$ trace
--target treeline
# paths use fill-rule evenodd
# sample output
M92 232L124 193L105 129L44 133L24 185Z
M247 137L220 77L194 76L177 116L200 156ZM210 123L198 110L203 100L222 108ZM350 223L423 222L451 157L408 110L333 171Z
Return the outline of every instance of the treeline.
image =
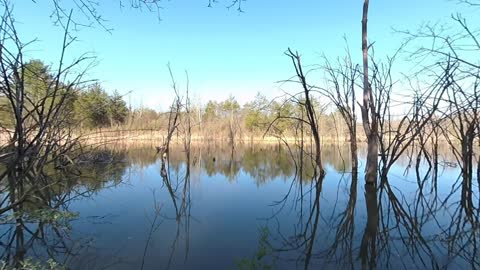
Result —
M223 101L209 100L206 104L196 103L190 104L188 114L183 107L179 112L180 122L184 122L187 118L191 120L192 135L198 139L223 140L234 142L251 139L261 139L265 135L281 138L298 138L301 131L307 139L311 139L311 133L306 125L307 116L304 97L293 98L288 96L271 100L261 93L257 93L253 100L242 105L231 95ZM110 94L98 83L79 86L73 90L57 93L58 96L66 96L65 100L60 109L62 115L66 115L65 122L71 129L88 132L99 129L108 130L154 130L165 133L168 126L171 110L160 112L148 107L132 108L125 102L124 97L115 90ZM349 134L353 128L349 125L354 125L358 133L357 141L365 141L366 137L357 118L352 119L351 123L345 122L345 115L335 98L326 93L325 100L321 100L322 95L310 96L310 102L315 112L321 139L326 142L345 142L351 140ZM28 118L38 118L35 112L39 110L41 106L48 107L54 106L54 95L41 102L44 97L48 97L54 83L58 81L45 63L40 60L30 60L24 66L24 88ZM0 97L0 120L2 128L12 129L14 125L14 115L6 95ZM397 125L399 121L390 118L390 125Z
M72 91L66 91L62 85L59 86L59 93L54 94L52 89L52 83L67 84L57 80L54 74L50 71L50 67L46 65L40 60L31 60L23 66L24 89L25 95L24 95L26 110L23 111L28 114L26 120L31 119L38 119L42 112L56 105L60 99L59 97L65 98L60 109L62 114L68 116L67 124L87 129L105 127L117 126L123 124L126 120L129 113L126 103L120 94L116 90L112 94L108 94L99 83L95 83L85 88L78 87ZM13 128L15 119L14 113L9 103L9 98L5 95L0 97L0 119L3 128Z
M295 119L306 118L304 110L299 104L289 99L281 99L269 100L263 94L258 93L253 100L241 105L233 95L222 101L210 100L204 104L191 104L188 113L184 110L180 110L179 117L184 120L190 118L192 125L192 135L197 138L210 139L237 140L260 139L265 135L278 137L280 136L293 137L300 127ZM128 111L127 120L117 128L125 130L156 130L161 131L167 129L170 111L162 112L143 107ZM329 140L345 140L347 129L341 118L340 112L321 103L319 99L314 99L314 103L317 109L317 118L326 132L322 133L322 138Z
M242 106L233 95L223 101L209 101L205 104L192 104L188 115L192 120L192 126L194 135L211 138L221 138L234 140L239 138L260 137L266 132L272 122L277 119L270 132L285 135L293 134L296 128L291 119L304 117L302 107L288 99L270 101L262 94L258 93L252 101ZM110 94L97 82L82 88L78 87L72 91L61 91L58 95L67 97L61 108L62 114L67 115L67 123L77 129L88 130L113 127L125 130L137 130L150 129L162 131L168 124L169 112L159 112L153 109L144 107L132 109L127 104L121 95L115 90ZM26 105L31 118L38 118L38 114L34 112L42 106L51 107L55 101L53 95L45 102L39 105L39 99L49 95L48 91L52 89L51 85L57 81L47 65L40 60L31 60L24 65L25 95ZM343 137L345 128L340 120L340 115L338 111L325 112L324 107L319 100L314 100L320 121L328 132L323 136L330 137ZM6 96L0 96L0 119L3 128L14 128L14 114ZM181 112L184 118L187 113ZM279 115L282 119L278 119Z

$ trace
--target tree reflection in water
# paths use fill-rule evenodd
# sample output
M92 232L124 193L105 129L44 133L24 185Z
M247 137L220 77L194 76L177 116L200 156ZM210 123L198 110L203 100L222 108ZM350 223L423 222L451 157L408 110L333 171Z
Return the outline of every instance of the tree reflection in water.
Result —
M303 182L301 177L294 177L292 184L294 192L289 193L280 207L281 211L288 211L284 204L290 203L299 220L292 229L273 216L270 228L276 228L271 235L271 244L277 247L273 256L280 260L295 261L297 266L303 265L304 269L321 267L348 269L396 269L400 268L429 269L480 269L480 259L478 250L479 232L479 200L475 204L469 198L480 195L468 185L461 182L461 174L449 191L438 194L437 179L448 181L429 166L430 162L424 162L428 164L420 170L418 165L414 171L416 182L411 181L410 178L398 177L394 173L380 180L378 187L370 184L360 185L364 189L359 189L359 183L364 183L363 179L358 179L357 175L331 170L324 181L336 181L335 177L339 176L341 182L346 181L350 187L343 198L347 198L346 202L338 201L338 196L333 208L320 205L333 203L322 197L327 195L322 192L322 180L313 185ZM357 192L364 192L365 209L357 197Z
M78 261L77 255L88 250L92 243L90 238L74 237L71 228L71 222L77 218L78 213L70 211L70 206L74 201L90 197L97 192L120 184L128 164L123 161L125 157L124 153L114 153L112 156L108 153L98 151L98 154L107 155L113 157L111 162L99 162L93 163L87 162L76 167L75 174L68 170L57 170L53 168L45 168L43 176L44 186L23 203L2 215L0 227L1 234L0 239L1 250L0 257L4 268L32 269L61 268L65 265L84 265L90 267L102 267L106 264L113 265L118 261L98 261L91 257L87 263ZM100 219L103 217L92 217L92 219Z
M234 151L228 146L212 146L205 147L193 147L187 152L172 148L168 160L163 164L153 149L115 149L119 161L129 160L124 162L85 165L77 175L57 173L55 177L66 180L50 187L3 217L1 236L1 260L14 268L29 260L45 262L49 258L61 265L93 269L112 267L121 264L136 268L149 268L155 256L160 255L154 238L162 236L161 242L166 242L165 235L158 233L167 226L175 226L170 238L166 258L159 267L173 269L187 264L191 250L191 220L195 221L192 205L191 186L205 177L217 175L234 184L242 176L251 177L258 189L274 181L280 181L289 187L285 195L278 194L278 199L271 204L272 216L257 217L266 219L262 235L262 260L275 261L275 267L289 269L293 268L384 269L410 268L415 269L480 269L478 249L479 233L479 191L474 189L475 185L465 184L459 170L443 168L441 161L435 169L434 162L422 161L412 166L401 175L412 159L407 156L401 158L386 178L381 179L377 186L364 184L362 173L356 175L349 172L348 148L335 146L325 147L323 152L327 173L324 178L317 177L310 161L299 153L277 145L255 145L251 147L236 147ZM106 188L125 182L132 170L141 171L153 164L159 165L156 175L159 181L153 193L153 204L146 212L141 258L137 261L128 261L114 251L107 258L94 252L95 239L91 236L78 236L71 228L71 222L78 217L69 210L74 201L87 198ZM100 223L103 217L91 217ZM164 198L157 197L163 189ZM444 154L447 161L454 159ZM265 263L257 265L269 266L273 264Z

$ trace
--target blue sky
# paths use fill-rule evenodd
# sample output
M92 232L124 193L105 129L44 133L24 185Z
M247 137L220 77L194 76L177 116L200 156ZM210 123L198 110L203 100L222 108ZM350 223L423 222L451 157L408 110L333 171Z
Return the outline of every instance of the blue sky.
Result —
M105 24L114 30L109 34L100 27L82 28L74 34L79 38L69 52L69 56L73 57L85 52L91 52L96 55L98 64L89 72L89 76L100 81L109 92L116 89L121 93L132 91L129 97L124 98L135 106L146 106L159 110L165 109L172 99L167 63L171 64L178 82L184 82L184 71L188 70L191 91L195 98L204 102L210 99L221 100L232 94L242 103L253 99L256 93L260 92L270 98L280 94L278 81L289 78L293 73L290 61L284 54L288 46L300 52L306 65L318 64L322 53L334 58L344 53L345 43L343 37L347 38L353 56L360 56L361 14L363 1L359 0L295 0L249 0L243 3L244 13L224 8L231 2L219 0L214 8L207 8L208 0L173 0L164 2L159 23L155 13L119 7L117 0L100 1L99 11L108 20ZM402 1L384 0L370 2L369 27L369 40L375 42L375 51L380 54L392 52L400 43L401 36L392 32L392 27L403 29L416 29L421 23L446 20L452 13L462 12L472 25L479 25L478 9L467 8L457 5L454 0L406 0ZM15 1L14 13L18 22L17 29L25 41L38 37L38 41L27 52L28 57L38 58L50 63L58 59L62 34L62 29L53 25L50 15L53 7L51 0L35 1Z

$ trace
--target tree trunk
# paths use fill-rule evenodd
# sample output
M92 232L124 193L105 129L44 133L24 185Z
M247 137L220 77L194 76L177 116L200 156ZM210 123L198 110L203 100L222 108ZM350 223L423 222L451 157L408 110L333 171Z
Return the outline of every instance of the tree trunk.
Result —
M434 183L436 186L438 175L438 138L437 127L434 127L433 138L432 137L433 156L433 177Z
M322 164L321 155L320 137L317 123L313 107L313 104L311 103L309 91L307 88L304 88L305 100L305 104L307 115L310 125L313 137L315 144L315 157L316 165L319 171L319 174L322 178L325 174L325 172Z
M357 179L358 169L357 147L356 136L356 134L352 132L350 135L350 144L351 150L352 168L352 175L354 175L353 179Z
M474 137L473 130L469 129L466 134L465 138L463 138L462 145L462 199L461 203L465 210L468 215L471 215L473 211L472 185L473 163L473 141Z
M377 117L375 111L375 106L372 100L373 95L369 81L369 77L368 72L369 68L368 59L368 36L367 25L369 0L365 0L363 6L362 29L362 41L363 63L363 106L361 106L363 124L368 143L367 150L366 175L365 179L367 183L372 184L376 183L378 172L378 132Z
M478 188L480 192L480 153L478 153L477 158L477 178ZM478 142L478 146L480 150L480 124L478 127L478 131L477 134L479 137L478 139L477 137Z
M351 147L352 169L352 182L353 180L357 181L358 177L358 158L357 135L357 125L356 120L357 122L356 108L355 110L356 105L356 101L354 76L352 76L351 83L351 90L352 94L351 99L352 112L350 121L350 139Z
M301 105L305 108L309 126L311 130L315 145L315 166L316 164L315 172L321 178L325 175L325 171L322 165L320 140L319 127L316 118L315 112L311 101L310 94L310 86L307 84L305 76L303 72L299 54L297 53L293 53L289 48L287 54L291 59L296 70L297 75L303 88L305 103Z

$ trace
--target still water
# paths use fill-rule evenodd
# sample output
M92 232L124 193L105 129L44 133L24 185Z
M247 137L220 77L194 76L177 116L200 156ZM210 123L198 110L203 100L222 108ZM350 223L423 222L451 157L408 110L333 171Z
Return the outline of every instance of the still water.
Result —
M172 150L164 175L161 169L162 159L157 156L153 147L124 148L116 146L103 150L115 153L117 162L92 165L82 170L81 175L72 179L68 189L59 189L56 194L51 194L51 206L59 211L55 218L36 218L31 214L21 240L26 259L45 261L49 259L72 269L376 269L480 269L479 243L480 239L478 181L473 177L473 190L466 191L462 188L459 168L440 165L436 178L424 161L418 170L409 165L409 157L400 159L390 173L387 181L376 190L364 184L363 175L364 158L359 160L360 167L358 179L352 181L348 149L338 146L324 147L323 158L327 173L322 181L312 180L313 171L308 161L298 162L284 146L239 146L233 150L227 146L192 147L188 163L186 153L180 148ZM4 260L16 255L18 240L12 233L12 224L2 225L2 255ZM473 209L462 202L465 192L473 193ZM443 156L441 161L449 161L447 156Z

